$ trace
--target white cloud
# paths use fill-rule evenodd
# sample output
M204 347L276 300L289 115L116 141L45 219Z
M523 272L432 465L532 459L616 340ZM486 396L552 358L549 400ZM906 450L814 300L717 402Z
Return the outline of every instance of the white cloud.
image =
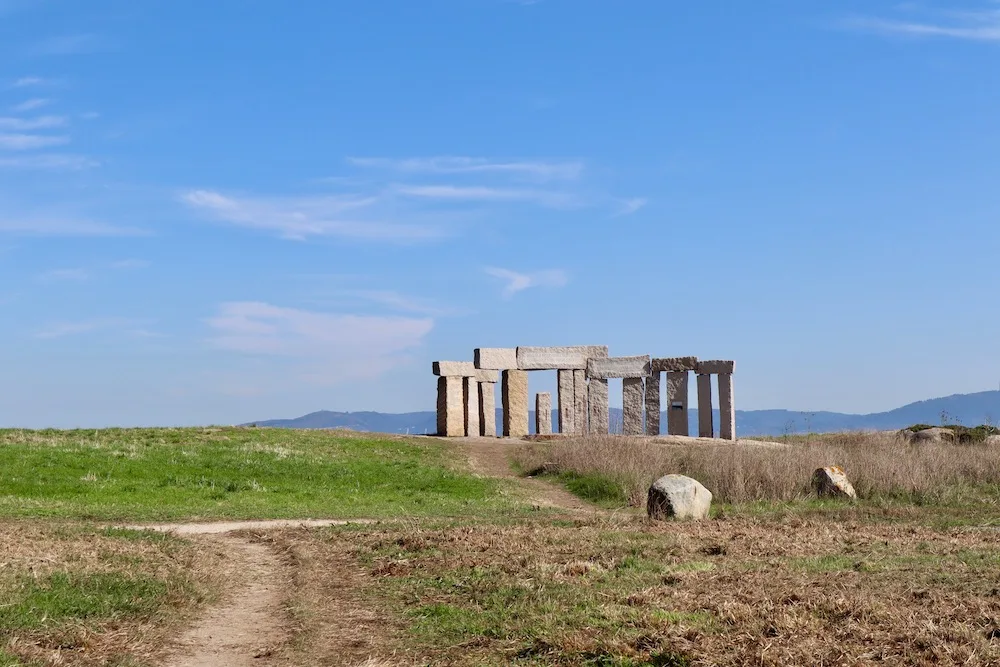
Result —
M110 318L102 318L73 322L64 322L55 324L37 333L34 337L42 339L54 339L109 330L117 330L130 334L129 330L141 325L142 321L126 318L112 317Z
M54 282L71 281L77 282L89 280L90 274L87 270L79 268L61 269L51 270L41 273L36 276L37 280L48 283Z
M19 131L29 131L41 129L47 129L65 126L67 118L60 116L48 115L29 119L13 117L0 117L0 129L4 130Z
M897 34L918 37L943 37L974 41L1000 41L1000 10L984 9L980 10L953 12L937 12L932 20L918 21L889 19L877 17L856 17L845 21L845 27L889 34Z
M27 76L16 79L12 86L16 88L39 86L49 83L48 80L35 76Z
M453 310L438 306L426 300L406 295L390 290L344 290L342 294L366 300L394 310L429 315L440 315L453 314Z
M349 379L375 377L406 361L406 352L420 345L433 326L431 318L385 317L318 312L277 306L261 302L230 302L221 305L216 315L207 321L213 331L212 344L221 349L255 355L277 356L304 362L292 371L306 378L326 385Z
M244 227L277 232L284 238L299 240L314 236L334 236L353 239L398 242L408 242L441 236L441 231L433 227L389 222L361 217L354 213L372 206L378 201L378 197L336 196L287 198L239 197L227 196L211 190L195 190L183 194L180 199L190 206L207 213L216 219Z
M13 106L12 110L20 113L34 110L50 104L50 100L43 98L32 98Z
M648 199L644 198L633 198L621 201L621 206L619 210L614 216L623 216L633 214L648 204Z
M378 168L411 173L428 173L432 174L491 173L525 176L541 180L558 179L570 180L578 178L584 169L584 164L579 161L501 161L484 158L452 156L438 156L418 158L393 158L349 157L348 162L354 166Z
M19 133L10 133L4 134L0 133L0 149L7 150L29 150L64 144L69 142L68 137Z
M439 200L477 202L525 202L534 203L548 208L561 209L575 208L583 205L581 199L573 193L542 191L544 190L480 186L430 185L396 185L393 191L406 196Z
M117 236L141 236L149 233L145 230L128 227L120 227L104 223L81 219L54 217L14 217L10 218L0 218L0 234L6 233L23 236L56 236L79 237Z
M549 287L556 288L565 286L568 282L568 276L564 271L556 269L547 270L529 273L520 273L507 269L492 267L487 267L483 270L489 275L507 282L502 291L503 297L509 299L519 292L533 287Z

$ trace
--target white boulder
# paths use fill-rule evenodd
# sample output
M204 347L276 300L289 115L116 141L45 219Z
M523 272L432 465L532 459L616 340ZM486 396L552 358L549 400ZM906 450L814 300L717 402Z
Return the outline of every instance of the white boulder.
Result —
M816 470L812 477L812 486L818 497L835 498L856 499L857 495L853 486L842 469L836 466L828 466Z
M681 475L671 474L657 479L648 490L647 513L650 518L662 520L670 518L687 519L703 519L708 517L712 496L711 492L695 479Z

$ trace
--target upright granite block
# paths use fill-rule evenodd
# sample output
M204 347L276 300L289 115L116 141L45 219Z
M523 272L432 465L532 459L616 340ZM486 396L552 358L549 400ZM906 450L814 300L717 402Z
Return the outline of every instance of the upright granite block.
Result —
M667 372L667 408L668 434L685 436L689 435L688 397L689 393L689 373L685 371Z
M591 358L605 358L609 355L607 346L571 346L567 347L517 347L517 368L524 370L564 370L587 369L587 360Z
M623 378L623 435L643 435L643 429L644 378Z
M463 377L443 376L438 378L437 397L437 432L438 436L459 437L465 434L465 422L464 418L465 406L463 387Z
M588 433L588 386L585 370L573 370L575 412L574 413L574 429L573 433L580 435L584 435Z
M551 394L547 392L540 392L536 394L535 415L536 426L535 431L537 435L548 435L552 433L552 409Z
M574 370L558 370L557 374L558 386L557 398L558 402L558 424L559 432L563 434L572 434L576 432L576 404L574 392Z
M719 391L720 415L720 438L727 440L736 440L735 408L733 390L733 375L730 373L722 373L718 375Z
M698 362L697 374L711 374L734 373L734 361L728 360L706 360Z
M591 379L588 384L589 412L589 420L588 435L607 435L609 431L609 408L608 381L603 379Z
M661 373L655 370L645 382L645 434L651 436L656 436L660 435L661 412L660 385Z
M698 373L697 378L698 412L699 437L710 438L714 437L713 415L711 381L711 374Z
M496 383L479 383L480 404L480 419L481 435L488 437L496 437L497 433L496 428L495 384Z
M444 361L435 361L432 365L433 374L437 376L450 377L470 377L475 375L476 369L472 362Z
M503 433L505 437L521 438L529 434L528 415L528 377L526 371L516 370L503 370L502 378Z
M474 365L476 369L495 370L504 370L517 369L517 357L516 348L476 348L474 351Z
M475 437L481 435L481 422L479 382L473 377L463 378L463 392L465 403L464 426L466 436Z
M698 362L697 357L691 356L686 357L662 358L653 358L651 361L651 368L652 372L669 372L696 371L698 368Z
M587 379L634 378L642 378L650 376L650 356L638 356L607 358L591 358L587 365Z

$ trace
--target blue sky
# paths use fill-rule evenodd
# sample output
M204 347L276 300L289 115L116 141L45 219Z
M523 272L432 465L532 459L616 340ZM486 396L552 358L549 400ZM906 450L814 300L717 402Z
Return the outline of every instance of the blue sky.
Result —
M737 407L869 412L939 395L997 388L1000 378L996 273L1000 179L1000 3L763 0L754 3L581 0L370 0L365 2L236 0L0 0L0 425L34 426L228 423L299 415L316 409L406 411L433 408L432 359L470 359L475 346L609 344L612 353L735 359ZM552 389L555 374L538 374L531 389Z

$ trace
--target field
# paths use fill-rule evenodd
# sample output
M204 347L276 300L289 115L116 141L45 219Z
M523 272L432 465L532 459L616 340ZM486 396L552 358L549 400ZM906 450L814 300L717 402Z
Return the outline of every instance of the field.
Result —
M519 443L229 428L55 432L0 431L0 665L507 665L986 665L1000 663L1000 464L988 444L908 445L882 434L815 436L773 444L693 445L613 438ZM641 508L649 481L669 471L695 476L715 493L712 518L701 522L649 522ZM816 466L844 466L859 492L859 501L845 503L812 499L807 479ZM293 522L224 526L212 520L310 518L345 520L325 527L296 526ZM167 520L184 524L172 533L118 526Z

